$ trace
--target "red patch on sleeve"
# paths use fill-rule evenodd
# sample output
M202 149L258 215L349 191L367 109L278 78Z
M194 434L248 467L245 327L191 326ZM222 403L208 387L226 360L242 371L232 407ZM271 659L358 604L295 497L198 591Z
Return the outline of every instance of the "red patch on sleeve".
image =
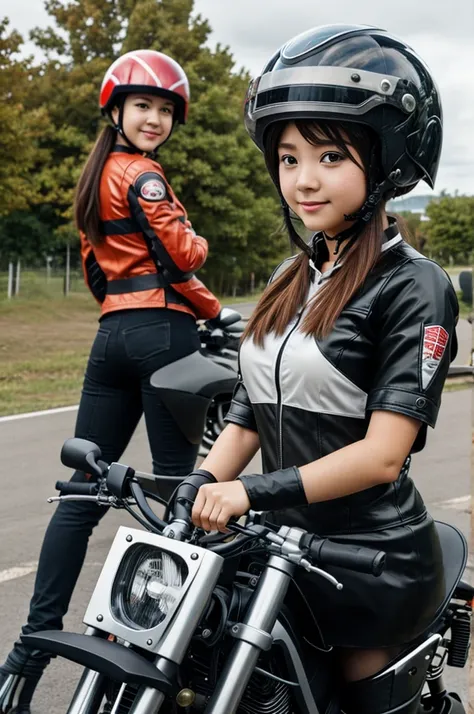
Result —
M439 362L442 358L446 348L449 338L449 333L441 326L436 325L425 327L424 331L423 354L423 361L433 360Z

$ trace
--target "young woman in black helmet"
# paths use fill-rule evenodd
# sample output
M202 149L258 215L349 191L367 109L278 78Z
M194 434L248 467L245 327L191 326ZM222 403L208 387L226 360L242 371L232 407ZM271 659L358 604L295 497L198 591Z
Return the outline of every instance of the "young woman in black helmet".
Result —
M410 454L424 448L427 426L435 427L446 371L457 350L455 328L459 305L446 272L405 243L395 223L385 212L386 200L412 190L421 179L433 186L439 162L442 136L441 106L436 85L424 63L407 45L383 31L363 26L333 26L314 29L288 42L268 63L261 76L249 86L244 122L251 137L264 154L271 177L279 191L290 238L301 251L278 267L248 324L240 351L241 376L227 419L229 424L202 465L202 481L193 510L193 522L206 529L224 530L228 519L252 509L270 511L274 522L300 527L342 542L369 546L387 551L386 571L378 578L334 569L345 588L337 594L325 581L308 573L299 580L312 604L327 644L337 647L348 693L345 711L365 714L351 693L351 683L376 674L431 623L443 598L443 571L436 529L409 474ZM262 452L264 475L238 476L260 447ZM294 228L296 216L313 235L306 243Z

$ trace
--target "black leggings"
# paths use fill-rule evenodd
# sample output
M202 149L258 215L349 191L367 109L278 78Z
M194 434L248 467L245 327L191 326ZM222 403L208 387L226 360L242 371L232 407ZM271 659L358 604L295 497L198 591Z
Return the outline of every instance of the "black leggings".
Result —
M159 368L199 349L200 345L195 321L190 315L167 309L152 308L122 311L103 316L92 348L86 372L74 436L91 440L100 446L104 460L110 462L119 460L130 440L144 412L152 456L154 473L170 475L187 475L194 467L198 448L187 441L149 382L151 374ZM85 558L89 536L108 509L91 503L62 502L56 510L45 533L28 621L21 631L25 634L45 629L60 629ZM83 472L76 472L71 480L85 480Z

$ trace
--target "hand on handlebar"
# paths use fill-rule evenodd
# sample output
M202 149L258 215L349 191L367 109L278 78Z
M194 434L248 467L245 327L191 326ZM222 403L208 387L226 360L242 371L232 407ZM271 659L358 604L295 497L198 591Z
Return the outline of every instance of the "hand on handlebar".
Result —
M226 527L231 517L239 517L247 513L250 508L250 502L243 484L239 480L227 482L216 482L201 486L196 497L192 511L192 520L194 525L208 531L218 530L223 533L229 532Z
M171 498L168 506L167 513L172 512L174 518L190 523L191 510L199 490L203 485L217 482L215 478L209 471L201 469L197 469L186 477L176 489Z

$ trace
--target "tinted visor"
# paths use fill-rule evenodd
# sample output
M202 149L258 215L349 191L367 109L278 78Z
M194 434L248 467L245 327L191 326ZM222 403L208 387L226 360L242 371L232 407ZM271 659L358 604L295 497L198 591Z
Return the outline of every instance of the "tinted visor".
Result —
M259 93L256 102L256 110L261 109L269 105L285 103L302 102L315 102L329 104L341 104L357 106L362 105L373 97L373 92L368 90L353 88L310 85L298 85L296 86L278 87Z

